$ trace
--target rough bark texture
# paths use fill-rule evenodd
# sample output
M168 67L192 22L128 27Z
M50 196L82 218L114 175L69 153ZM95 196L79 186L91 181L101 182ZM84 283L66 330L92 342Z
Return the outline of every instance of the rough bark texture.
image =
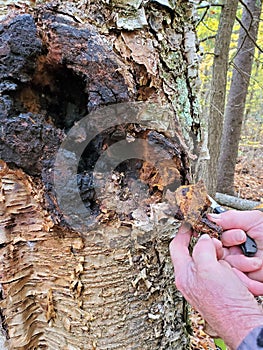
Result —
M163 220L158 213L158 205L164 191L173 183L186 184L190 181L189 150L196 150L199 133L199 125L195 94L196 63L195 38L192 21L192 10L187 0L179 3L147 3L143 5L139 2L105 4L101 2L87 3L52 3L34 9L28 8L13 8L1 23L0 114L1 119L0 140L0 188L1 276L2 290L1 313L7 349L69 349L186 349L188 340L185 334L184 303L173 283L173 274L169 257L168 245L176 227L176 220ZM172 133L141 129L138 125L126 125L124 130L115 127L99 135L84 153L78 170L79 190L89 213L100 218L96 228L78 232L71 229L59 209L52 186L52 168L57 151L68 130L85 115L98 107L127 101L139 101L156 102L169 109L168 120L161 120L163 115L154 110L156 123L172 125ZM150 195L141 211L137 207L121 216L104 206L112 202L120 203L129 181L118 181L122 190L99 202L91 182L91 173L99 154L115 139L122 138L127 136L140 137L159 145L169 153L175 170L172 176L162 180L156 171L144 161L131 162L119 169L120 173L129 173L142 179L149 189Z
M232 77L224 119L224 124L218 169L217 191L233 195L234 193L234 179L235 169L238 153L238 148L241 132L247 94L253 62L261 11L262 1L249 1L245 1L246 7L244 7L241 21L244 27L240 28L237 50L237 53L234 60L234 65Z
M198 176L205 179L207 189L209 194L214 195L216 191L218 162L220 149L223 124L223 120L225 103L227 76L228 65L229 47L238 4L238 0L226 0L222 9L218 31L215 44L212 80L210 90L209 108L208 125L208 139L209 161L205 160L201 166L201 174Z
M261 204L261 202L251 201L253 200L248 200L221 193L216 193L216 195L215 197L218 202L219 203L228 207L240 210L252 210L254 209Z
M1 233L2 321L7 334L7 349L166 349L171 347L184 348L186 340L182 333L182 301L173 287L173 273L167 257L167 243L173 231L172 225L160 226L161 236L157 230L145 232L127 227L112 227L102 226L98 229L82 235L55 227L49 216L41 206L41 192L23 172L11 170L6 167L2 170L1 193Z

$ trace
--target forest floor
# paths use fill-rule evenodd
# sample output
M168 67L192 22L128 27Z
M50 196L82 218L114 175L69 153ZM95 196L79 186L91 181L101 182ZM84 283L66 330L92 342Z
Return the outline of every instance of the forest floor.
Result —
M250 149L244 148L240 150L240 155L236 166L235 179L235 190L238 197L250 200L259 201L263 204L263 148L260 147L256 149ZM206 334L204 330L204 321L200 315L191 308L190 315L190 319L192 326L193 335L191 337L191 350L217 350L213 339Z

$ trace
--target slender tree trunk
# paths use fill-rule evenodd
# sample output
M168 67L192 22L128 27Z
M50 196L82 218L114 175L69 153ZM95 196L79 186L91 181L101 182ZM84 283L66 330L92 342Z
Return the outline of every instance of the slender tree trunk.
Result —
M241 21L242 25L240 29L237 51L234 61L233 71L230 89L228 96L228 101L226 106L225 117L222 141L218 169L218 180L217 191L223 193L234 194L234 179L235 167L238 154L238 146L240 138L246 99L251 73L259 24L261 9L262 5L262 1L248 0L245 2L246 6L244 7Z
M91 3L77 2L49 3L33 8L14 8L1 23L0 111L1 115L0 142L0 186L1 318L6 340L5 348L15 350L52 349L56 350L121 349L187 349L188 339L185 332L184 301L174 285L173 271L169 256L169 243L178 223L173 219L165 220L161 214L162 201L166 190L191 181L189 159L196 146L199 133L195 85L197 74L196 44L191 4L187 1L165 2L116 1L107 3L96 0ZM136 159L124 159L107 173L95 171L105 154L114 160L114 146L120 144L126 150L139 139ZM96 176L102 183L99 189L94 185ZM78 163L74 173L72 163L79 155ZM64 157L59 165L59 154ZM93 130L92 139L87 136Z
M215 45L212 79L210 90L211 92L209 102L210 104L208 122L208 147L210 158L207 162L204 163L204 178L209 192L214 195L216 191L217 171L220 148L223 125L223 117L224 113L228 65L229 49L232 31L235 19L238 4L238 0L226 0L222 9L218 31L216 38Z
M257 89L259 75L261 71L261 59L262 53L258 50L257 57L253 60L255 60L254 64L255 68L255 74L254 72L255 79L253 79L250 83L249 93L246 99L246 105L244 114L243 127L245 131L245 136L249 130L246 129L246 124L249 118L249 117L253 112L253 104L255 97L255 93Z

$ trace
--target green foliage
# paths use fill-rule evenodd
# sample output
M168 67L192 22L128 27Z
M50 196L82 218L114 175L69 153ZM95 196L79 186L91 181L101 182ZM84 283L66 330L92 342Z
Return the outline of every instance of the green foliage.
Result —
M214 339L215 344L218 350L227 350L227 348L224 342L221 338L218 338Z
M203 18L200 22L197 27L197 33L200 43L200 49L203 54L203 58L201 62L200 71L200 75L203 82L210 81L211 77L211 69L213 64L214 50L215 37L217 33L223 1L210 1L210 5L208 9L202 7L202 3L209 3L205 1L200 4L201 5L199 9L197 7L197 12L200 19ZM233 30L231 39L229 59L228 89L230 85L231 76L231 72L232 68L231 63L236 53L237 42L238 40L238 35L240 27L239 23L236 20ZM242 12L242 8L240 4L239 6L237 16L239 18L241 18Z

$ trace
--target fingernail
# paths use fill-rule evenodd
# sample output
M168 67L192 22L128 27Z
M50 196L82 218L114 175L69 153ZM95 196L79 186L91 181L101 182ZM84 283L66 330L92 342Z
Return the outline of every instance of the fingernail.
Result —
M245 240L246 236L246 234L245 233L240 231L241 232L237 232L235 236L235 239L239 242L243 242Z
M221 218L221 214L220 214L211 213L207 214L207 216L212 218L216 220L220 219Z
M202 234L199 239L200 240L205 240L210 239L210 236L207 234Z

